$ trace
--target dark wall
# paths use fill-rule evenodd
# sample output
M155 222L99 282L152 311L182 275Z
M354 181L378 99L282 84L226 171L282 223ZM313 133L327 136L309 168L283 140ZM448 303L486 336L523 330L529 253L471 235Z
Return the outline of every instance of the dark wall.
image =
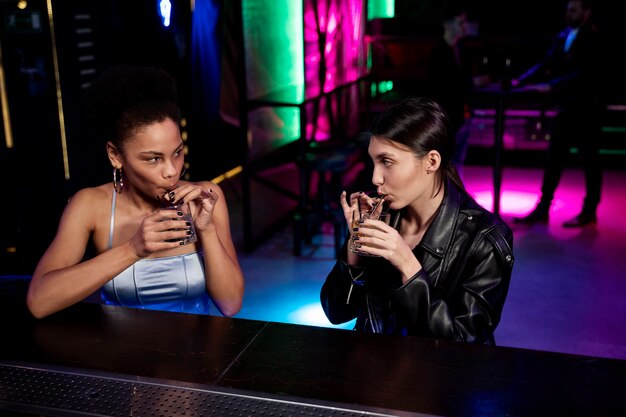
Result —
M508 57L511 61L511 73L520 73L541 58L549 46L552 37L565 27L564 17L567 0L548 1L542 0L530 0L515 2L496 0L466 0L465 4L471 21L478 23L478 36L472 40L474 46L480 49L477 53L481 54L492 55L495 66L499 68L503 65L496 62ZM626 42L626 33L623 29L623 20L626 15L626 3L608 0L595 0L593 18L596 25L604 35L606 63L604 69L610 93L610 100L616 102L626 102L626 83L623 75L626 71L626 65L622 63L619 56ZM433 39L441 32L438 17L445 2L441 0L396 0L395 5L396 17L392 19L381 19L370 23L370 33L405 38L416 38L423 40Z
M0 173L7 184L3 190L13 203L2 205L0 216L10 220L0 236L0 274L31 274L37 262L54 236L60 216L69 197L81 188L111 181L111 168L106 157L104 143L98 143L83 122L82 101L85 88L106 68L123 63L160 66L178 79L182 112L188 111L190 85L188 47L190 28L189 1L174 0L172 24L168 29L161 26L157 12L157 0L109 0L52 0L53 20L49 20L45 0L31 0L23 14L17 8L17 2L0 2L0 39L14 143L14 148L7 149L3 135L0 145ZM38 15L40 24L35 29L28 19L31 14ZM64 165L62 138L65 138L68 166ZM7 16L18 16L21 23L16 26ZM57 101L57 86L61 90L62 108ZM63 110L64 130L60 129L60 109ZM50 25L55 27L51 37ZM69 166L69 178L65 177Z

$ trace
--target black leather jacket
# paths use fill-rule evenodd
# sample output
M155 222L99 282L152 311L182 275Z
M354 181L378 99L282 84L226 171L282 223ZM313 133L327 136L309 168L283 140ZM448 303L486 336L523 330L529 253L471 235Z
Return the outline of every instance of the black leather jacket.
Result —
M495 344L493 333L499 321L509 285L513 263L512 245L513 237L511 230L501 219L481 207L465 192L448 182L443 201L438 213L420 242L413 251L423 268L402 286L400 272L383 258L365 258L358 268L346 264L346 245L321 290L321 304L331 323L338 324L357 318L355 330L377 333L413 335L476 343ZM399 228L402 212L392 214L392 226Z

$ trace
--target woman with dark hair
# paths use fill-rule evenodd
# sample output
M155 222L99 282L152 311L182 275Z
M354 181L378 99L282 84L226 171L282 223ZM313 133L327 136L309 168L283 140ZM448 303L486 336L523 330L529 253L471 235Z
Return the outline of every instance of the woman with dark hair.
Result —
M374 199L362 193L353 193L347 200L345 191L340 198L347 223L352 225L353 212L377 206L389 211L392 217L389 225L379 220L365 220L356 227L350 227L351 235L321 290L321 303L328 318L334 325L356 319L356 330L375 333L413 335L475 343L495 344L494 335L508 290L513 263L512 231L501 219L478 205L466 192L451 161L454 150L447 116L438 104L426 98L411 98L392 106L381 115L372 128L368 151L374 164L372 181L380 198ZM357 247L357 251L347 250L350 245Z
M106 141L106 151L113 170L113 181L96 187L82 189L71 198L63 213L56 236L34 271L27 297L27 305L33 315L38 318L51 314L78 302L100 289L104 301L109 304L140 308L207 314L212 300L223 315L230 316L240 311L244 287L243 277L231 237L227 205L220 187L210 182L188 182L180 179L184 169L184 147L179 128L180 119L175 80L162 70L148 67L121 66L110 69L101 75L88 90L86 106L89 121L94 131ZM83 260L90 239L93 243L97 256Z

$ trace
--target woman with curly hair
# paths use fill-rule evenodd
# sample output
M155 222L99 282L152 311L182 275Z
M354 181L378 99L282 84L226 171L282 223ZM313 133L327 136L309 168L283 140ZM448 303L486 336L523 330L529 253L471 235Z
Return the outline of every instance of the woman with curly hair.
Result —
M177 97L176 82L165 71L150 67L120 66L110 69L101 75L88 90L86 105L89 123L106 142L106 151L113 170L113 181L96 187L82 189L70 199L61 218L57 234L38 264L32 278L27 297L27 305L33 315L40 318L70 306L99 290L105 303L130 307L207 314L212 300L223 315L232 316L240 310L244 291L244 281L231 236L227 203L219 186L210 182L189 182L181 180L184 163L183 143L179 128L180 111L176 103ZM83 260L90 238L97 254L91 259ZM184 206L192 217L185 216Z

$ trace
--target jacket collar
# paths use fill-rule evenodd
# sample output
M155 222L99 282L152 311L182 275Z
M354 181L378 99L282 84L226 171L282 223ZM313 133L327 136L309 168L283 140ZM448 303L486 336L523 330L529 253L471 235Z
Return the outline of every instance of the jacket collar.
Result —
M460 204L462 198L461 193L457 188L450 180L446 179L444 189L444 197L435 218L423 237L419 245L436 256L443 258L451 245L454 232L456 228Z
M459 211L463 197L462 193L450 180L446 179L444 183L444 197L435 218L422 238L418 246L423 248L437 257L443 258L451 246L454 232L458 221ZM402 210L393 213L390 225L399 231L402 218Z

